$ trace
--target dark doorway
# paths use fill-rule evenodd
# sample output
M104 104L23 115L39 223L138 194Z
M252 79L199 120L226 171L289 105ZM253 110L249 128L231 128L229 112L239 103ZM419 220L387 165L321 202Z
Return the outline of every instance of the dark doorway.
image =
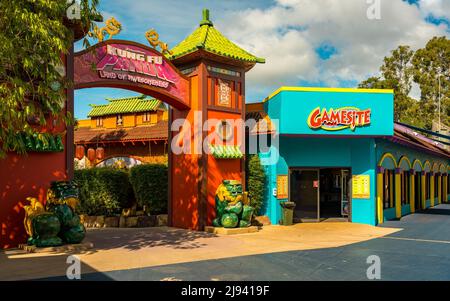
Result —
M299 170L291 170L290 177L290 200L296 203L294 214L294 222L309 221L317 221L318 217L318 208L319 174L319 170Z
M296 203L294 214L294 222L315 222L327 220L334 221L348 221L351 202L350 185L351 174L349 169L327 168L322 169L290 169L290 201Z
M349 171L340 169L320 169L320 219L327 219L346 218L349 214L349 199L350 199L348 186L349 184Z
M421 197L422 199L421 189L422 185L421 174L420 172L416 172L414 176L414 197L415 207L415 211L419 211L419 210L423 209L422 206Z

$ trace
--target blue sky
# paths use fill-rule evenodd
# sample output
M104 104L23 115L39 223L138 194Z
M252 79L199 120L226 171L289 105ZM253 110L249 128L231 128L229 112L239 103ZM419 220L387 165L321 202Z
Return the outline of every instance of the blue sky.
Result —
M203 8L209 8L211 18L215 27L231 40L258 56L266 58L266 64L258 65L247 74L246 98L247 102L259 101L281 85L324 86L355 87L357 83L371 75L376 75L383 58L393 49L402 44L410 45L414 48L423 47L428 40L434 36L449 35L450 21L450 0L380 0L381 20L369 20L366 13L370 4L363 0L190 0L100 0L100 10L107 20L112 15L123 24L123 30L116 38L135 41L146 44L144 34L149 28L154 28L160 33L160 38L172 47L181 41L198 26ZM96 88L75 91L75 117L79 119L85 118L90 109L89 104L97 104L106 103L105 97L120 97L136 95L134 92L118 89ZM75 46L76 51L82 50L82 46L79 41ZM415 97L419 92L415 89Z

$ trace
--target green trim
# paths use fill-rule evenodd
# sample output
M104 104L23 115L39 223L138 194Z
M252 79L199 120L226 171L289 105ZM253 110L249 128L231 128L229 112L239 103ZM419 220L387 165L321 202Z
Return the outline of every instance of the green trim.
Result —
M109 102L109 104L101 105L91 105L92 109L89 113L87 117L96 117L119 114L133 113L154 111L161 110L166 110L165 106L160 100L154 99L150 99L145 95L135 97L119 98L115 99L111 98L106 98Z
M60 152L64 151L64 145L62 141L62 135L60 134L53 135L49 133L39 133L41 134L30 135L22 134L22 138L25 144L27 151L32 152Z
M265 63L265 59L256 57L235 44L222 35L219 31L215 29L209 18L209 10L203 10L203 17L199 27L184 40L172 49L171 50L172 54L167 57L172 60L194 52L200 49L225 57L252 63Z
M210 152L213 157L217 159L238 159L243 158L243 154L240 149L239 146L217 145L211 145L210 143L209 148Z

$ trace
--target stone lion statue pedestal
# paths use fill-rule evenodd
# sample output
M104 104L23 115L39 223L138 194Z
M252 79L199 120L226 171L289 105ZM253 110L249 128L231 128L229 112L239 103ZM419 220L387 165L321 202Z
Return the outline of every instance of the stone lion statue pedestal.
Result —
M247 193L242 191L242 185L240 181L232 180L224 180L218 188L215 195L216 217L213 221L213 225L205 227L205 231L209 233L229 235L234 234L240 234L256 232L259 231L257 227L251 225L254 209L251 205Z

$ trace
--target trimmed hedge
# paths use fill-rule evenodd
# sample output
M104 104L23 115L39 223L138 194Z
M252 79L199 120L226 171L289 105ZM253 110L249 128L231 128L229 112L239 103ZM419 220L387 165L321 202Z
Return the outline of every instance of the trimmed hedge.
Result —
M264 200L266 192L266 176L264 168L261 164L260 159L258 155L249 155L246 160L247 166L247 189L249 193L250 201L250 205L255 208L255 214L257 215L261 214L261 210L264 206Z
M79 213L91 215L110 215L119 214L123 208L129 208L133 204L135 200L132 188L127 171L110 168L94 168L90 169L75 170L74 175L74 181L78 184L80 191L80 200Z
M168 195L168 166L163 164L153 164L149 165L137 165L130 169L130 181L135 193L137 204L140 206L146 206L152 214L156 214L167 213Z

